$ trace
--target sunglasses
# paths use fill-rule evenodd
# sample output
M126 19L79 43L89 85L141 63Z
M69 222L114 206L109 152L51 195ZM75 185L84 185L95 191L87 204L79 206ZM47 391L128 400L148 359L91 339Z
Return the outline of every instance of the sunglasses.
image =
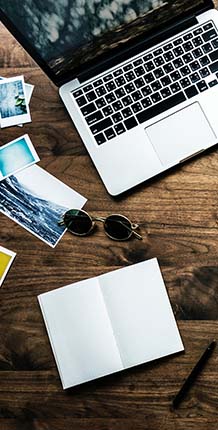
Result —
M119 241L124 241L129 239L133 235L138 239L142 240L142 236L135 231L140 225L132 223L129 219L122 215L117 214L113 214L105 218L101 217L92 217L86 212L82 210L74 209L69 210L63 215L58 224L60 225L64 225L72 234L80 236L86 236L90 234L93 230L95 226L95 221L99 221L103 223L105 232L108 237L114 240Z

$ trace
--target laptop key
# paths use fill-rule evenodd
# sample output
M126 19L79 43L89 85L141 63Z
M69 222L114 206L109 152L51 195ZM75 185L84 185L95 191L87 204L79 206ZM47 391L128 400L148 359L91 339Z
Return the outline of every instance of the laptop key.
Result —
M162 85L165 86L169 86L167 85L171 84L171 78L168 76L164 76L161 80Z
M195 58L198 58L202 56L203 54L203 53L201 48L197 48L192 52Z
M213 52L210 54L209 55L210 58L213 63L214 61L218 60L218 48L217 50Z
M163 98L169 97L171 94L171 92L169 88L165 88L160 91Z
M145 97L151 94L152 92L151 88L149 87L151 86L145 86L145 87L141 89L141 91L144 97Z
M136 121L135 117L131 117L124 121L125 127L126 125L127 130L129 130L133 128L138 125L137 120Z
M131 64L127 64L127 65L123 67L124 72L126 72L132 69L133 67L133 65Z
M193 49L193 44L189 41L183 44L184 51L185 50L187 52Z
M191 33L187 33L189 34L184 35L184 38L183 36L184 41L188 41L193 38L193 34Z
M146 62L152 59L153 58L153 54L151 53L148 54L143 57L144 62Z
M153 91L157 91L161 89L162 87L161 83L158 81L154 82L151 84L151 86Z
M164 71L160 68L157 69L153 72L156 78L158 79L163 76L164 76Z
M82 89L78 90L74 92L73 93L74 98L76 98L83 95L83 91L81 90Z
M203 56L199 61L200 61L201 66L203 66L203 67L209 64L210 62L209 58L207 56Z
M140 91L135 91L135 92L131 94L131 95L133 99L133 101L137 101L141 99L142 97L142 95Z
M133 71L130 71L124 75L126 79L127 82L130 82L136 78L136 77Z
M116 101L118 102L114 102L112 105L115 112L116 112L123 108L123 106L121 102L122 101Z
M104 116L108 116L112 114L113 112L113 108L109 105L105 107L102 109L102 110L104 114Z
M149 84L150 83L154 81L155 79L153 73L149 73L144 76L145 82Z
M99 86L101 87L96 88L96 92L99 97L100 97L105 94L106 94L106 90L104 86Z
M163 55L164 58L166 62L169 62L174 59L174 56L172 52L170 51L169 51Z
M173 64L171 63L169 63L164 66L163 67L164 70L166 74L171 73L174 69Z
M201 79L198 73L194 73L188 77L190 78L192 83L196 83L197 82Z
M153 103L155 103L159 102L162 98L159 92L157 92L151 95L151 100L152 98Z
M145 110L138 113L136 117L140 124L168 110L185 101L186 97L182 91L172 96L167 99L165 99L159 103Z
M109 140L115 137L116 135L112 127L106 130L105 131L105 135L107 138Z
M81 111L84 116L88 115L92 113L96 110L96 107L94 103L93 102L89 104L88 104L85 106L81 108Z
M149 97L144 98L146 99L141 100L141 103L142 105L145 109L152 105L152 103Z
M196 60L190 64L191 69L193 72L199 69L200 67L200 63Z
M114 126L115 131L117 134L118 135L123 134L121 133L125 132L125 128L123 124L121 123Z
M206 54L212 51L213 49L211 43L207 43L203 45L202 48L205 54Z
M188 74L189 76L190 70L188 66L185 66L181 68L180 71L182 74L182 76L187 76ZM199 66L200 68L200 65Z
M88 101L90 102L96 99L97 97L96 93L93 91L91 91L87 93L86 96Z
M157 67L158 67L164 64L164 60L162 56L158 57L154 60L154 62L156 66Z
M124 118L127 118L132 115L132 111L129 107L127 108L126 108L122 110L122 114Z
M198 83L197 82L197 86L200 92L202 92L208 89L208 87L205 81L203 80L201 81Z
M123 72L123 70L121 69L116 70L113 74L114 76L115 77L120 76Z
M99 79L92 84L94 85L92 86L97 87L103 84L103 83L102 79Z
M112 91L116 88L116 84L112 81L111 81L105 85L108 91L108 92Z
M120 88L116 90L115 93L118 99L119 98L123 97L127 94L126 93L124 88Z
M194 36L196 36L203 33L203 29L201 27L197 29L193 32Z
M183 56L183 60L186 64L191 62L192 60L193 62L193 57L191 53L188 53Z
M129 96L124 97L122 100L122 102L125 107L131 105L132 104L132 100L131 96L127 95Z
M173 44L171 43L169 43L163 47L164 51L167 51L172 49L173 48Z
M211 73L214 73L218 71L218 61L216 61L216 62L212 64L209 66Z
M170 74L172 75L170 75L173 82L174 82L180 79L181 77L181 75L179 71L178 70L172 73Z
M214 40L212 40L212 44L215 49L217 49L218 47L218 38Z
M201 36L197 36L199 37L195 37L192 41L193 45L195 46L193 47L197 47L203 44L203 40L202 40Z
M104 99L105 98L101 98L95 101L97 107L100 109L106 105L106 103Z
M183 79L180 81L181 86L184 88L187 88L185 87L190 86L190 81L187 77Z
M112 118L115 124L123 120L122 114L119 112L115 113L117 114L112 115Z
M116 77L115 81L118 87L119 85L119 87L125 84L126 82L125 78L123 77L125 76L121 76L117 78Z
M184 65L183 60L182 58L178 58L174 60L173 63L175 68L179 68L183 66Z
M174 41L174 46L177 46L183 43L183 42L182 38L180 38Z
M113 75L111 74L108 75L103 78L104 82L107 82L113 79Z
M79 107L84 106L87 102L87 101L85 97L86 96L82 96L78 98L77 97L76 101Z
M135 90L135 87L133 83L128 83L130 84L125 85L125 87L124 87L127 93L128 94Z
M205 42L212 40L212 39L217 37L217 31L216 33L215 29L213 29L203 34L202 36Z
M173 84L170 86L170 88L171 90L173 94L174 94L181 90L181 87L179 83L177 82Z
M155 67L154 63L152 62L154 61L150 61L146 63L145 66L146 71L148 72L152 71ZM137 76L139 76L138 74Z
M108 104L109 104L115 101L116 100L116 96L112 93L108 93L110 94L106 94L105 98Z
M205 78L210 75L210 73L207 67L204 68L199 71L199 72L202 78Z
M195 85L192 85L192 86L186 89L185 92L187 97L190 98L191 98L197 95L198 93L198 91Z
M141 111L142 109L142 107L140 103L138 102L137 102L131 106L132 109L134 113L137 113Z
M97 135L95 135L95 139L97 143L98 145L99 143L99 145L104 143L105 141L106 143L106 139L104 135L102 134L104 133L100 133Z
M213 24L210 22L206 24L203 26L204 31L208 31L209 29L213 28Z
M143 62L143 61L141 58L136 60L133 62L134 67L135 66L136 67L142 64Z
M141 67L136 67L138 68L134 69L134 71L137 77L139 77L143 75L144 73L145 75L145 70L143 66L139 66Z
M184 51L182 47L180 46L178 47L173 50L176 57L178 57L184 54Z
M144 80L142 79L144 78L139 78L134 81L136 88L140 88L144 86L145 84Z
M93 85L91 84L88 85L84 87L83 86L83 91L86 92L88 92L92 90L93 89Z
M90 127L91 132L94 134L96 134L108 128L113 125L112 119L109 116L101 121L96 123Z
M210 82L209 83L209 87L212 87L217 85L218 83L218 82L216 79Z

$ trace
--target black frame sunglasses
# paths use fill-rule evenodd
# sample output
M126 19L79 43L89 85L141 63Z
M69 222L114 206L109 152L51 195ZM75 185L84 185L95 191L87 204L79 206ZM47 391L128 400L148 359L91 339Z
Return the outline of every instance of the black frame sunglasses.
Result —
M95 226L95 222L98 221L103 222L104 226L104 230L106 234L110 239L118 241L124 241L129 239L133 234L137 239L142 240L142 236L135 231L140 225L133 223L126 217L122 215L118 214L112 214L105 218L103 217L91 217L86 211L77 209L70 209L62 216L58 224L64 226L73 234L79 236L86 236L90 234L93 230Z

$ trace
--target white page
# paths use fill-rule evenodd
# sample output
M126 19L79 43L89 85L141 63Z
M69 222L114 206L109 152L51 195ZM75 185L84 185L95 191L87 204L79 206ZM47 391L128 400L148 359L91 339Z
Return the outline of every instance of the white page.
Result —
M64 389L123 369L121 360L103 298L97 277L92 279L83 281L40 295L39 300L48 332L53 351L58 367Z
M156 259L151 260L140 263L99 276L99 280L104 298L124 367L125 368L165 356L180 351L184 349L161 274L158 263Z

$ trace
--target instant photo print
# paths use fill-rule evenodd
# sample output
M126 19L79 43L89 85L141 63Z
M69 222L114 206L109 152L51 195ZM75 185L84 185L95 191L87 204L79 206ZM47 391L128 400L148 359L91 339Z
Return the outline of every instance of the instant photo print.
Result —
M39 158L31 141L27 134L1 147L0 148L0 181L22 170L27 167L31 166L39 161Z
M16 255L17 254L13 252L1 246L0 247L0 288L13 262Z
M4 80L0 80L0 114L1 116L0 120L1 128L17 125L25 123L32 121L31 120L28 102L26 94L25 86L23 76L18 76Z
M87 200L84 197L38 166L33 165L11 176L0 182L0 211L18 224L50 246L54 248L65 233L66 228L58 224L61 217L71 207L81 209Z

